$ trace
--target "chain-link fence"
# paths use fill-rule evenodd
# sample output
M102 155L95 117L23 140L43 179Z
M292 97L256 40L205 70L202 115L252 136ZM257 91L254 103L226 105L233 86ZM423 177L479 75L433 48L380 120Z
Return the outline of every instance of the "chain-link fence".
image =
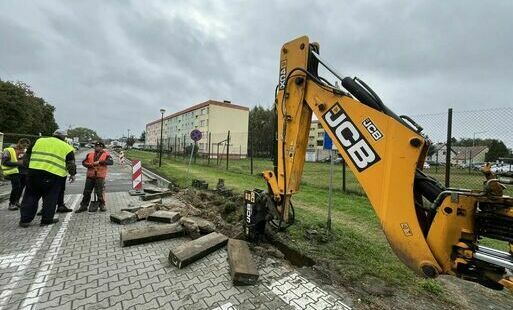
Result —
M449 109L446 113L424 114L411 116L418 124L424 128L423 132L432 143L424 165L424 171L437 179L447 187L477 189L481 188L484 178L481 169L485 162L491 162L493 171L503 178L512 175L513 157L510 152L513 145L513 108L502 108L473 111L461 111ZM214 133L204 132L201 139L197 142L191 157L192 148L194 144L189 135L175 136L163 139L162 149L164 157L187 162L191 159L194 163L245 174L256 174L273 168L274 143L263 143L255 141L253 134L261 128L251 128L246 132L234 132L230 131ZM316 147L308 149L302 180L302 184L318 187L328 188L330 166L329 151L324 150L314 142L310 141ZM345 164L341 158L336 158L333 180L335 190L360 194L365 194L352 172ZM154 151L160 151L160 142L156 145L146 147ZM508 185L506 193L513 194L512 185ZM319 134L317 127L312 139L317 139ZM269 135L275 135L270 131Z
M424 127L424 131L432 142L424 168L427 173L437 179L447 187L477 189L481 188L484 178L481 170L486 162L490 163L492 171L505 183L509 183L513 174L513 160L512 156L513 138L513 108L497 108L484 110L462 111L449 109L447 113L427 114L412 116L420 125ZM506 185L508 194L513 194L512 185Z

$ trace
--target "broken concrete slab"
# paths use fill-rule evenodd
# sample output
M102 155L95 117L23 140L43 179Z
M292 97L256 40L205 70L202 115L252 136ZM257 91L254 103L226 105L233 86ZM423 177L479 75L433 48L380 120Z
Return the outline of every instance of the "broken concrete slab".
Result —
M170 190L166 188L162 188L156 187L150 186L152 187L146 187L143 189L145 193L149 194L153 194L166 192Z
M181 223L181 224L189 237L194 240L195 239L197 239L201 237L201 234L199 228L196 224L197 223L184 222L186 223Z
M135 212L143 208L145 208L153 206L157 204L161 204L162 203L162 199L160 197L159 199L155 199L150 201L142 202L132 202L128 204L128 207L120 209L123 211Z
M183 223L196 224L199 229L201 233L209 233L213 232L217 229L216 228L215 224L205 219L199 217L189 216L185 216L187 217L182 217L180 220L180 224L181 222L183 226L185 224Z
M150 225L142 227L126 229L122 230L120 234L120 242L122 247L155 241L169 239L184 236L184 231L182 226L176 222L172 224L164 224Z
M128 191L130 196L140 196L145 195L145 192L141 190L132 190L134 189Z
M145 196L140 196L140 199L144 201L152 200L158 198L160 198L173 195L175 193L172 191L167 190L167 191L159 193L149 194L143 195Z
M251 285L256 283L258 279L259 275L256 265L253 259L247 243L246 241L233 239L229 239L227 248L228 252L228 260L230 268L230 272L232 280L234 285Z
M137 218L137 220L141 220L148 219L146 218L157 211L157 207L156 205L152 205L154 206L146 207L142 208L136 211L135 214Z
M110 221L119 224L123 225L127 224L134 223L137 221L137 216L133 213L126 211L121 211L114 213L110 214Z
M195 240L190 241L183 244L175 248L170 250L169 255L169 262L175 266L180 269L205 256L223 247L227 243L228 239L225 235L216 232L212 232Z
M150 221L160 222L169 223L173 223L178 221L181 217L181 215L177 212L176 212L160 210L153 213L147 217L147 220Z

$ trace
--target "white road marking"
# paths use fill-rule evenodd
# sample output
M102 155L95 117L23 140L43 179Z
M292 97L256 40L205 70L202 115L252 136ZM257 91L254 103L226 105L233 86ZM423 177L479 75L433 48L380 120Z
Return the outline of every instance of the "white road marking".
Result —
M309 309L322 309L345 310L350 310L351 308L342 302L303 277L299 276L296 272L265 286L268 288L287 304L298 310Z
M0 294L0 309L4 309L4 307L12 294L13 290L17 287L18 282L23 279L23 275L25 274L25 271L32 261L44 242L50 231L52 227L48 226L43 228L43 230L40 234L35 240L35 242L28 252L26 252L19 254L7 255L16 257L19 255L24 259L20 262L15 264L19 267L10 280L8 285L5 286ZM9 263L9 258L7 258L7 262L1 261L0 268L4 268L12 266L10 261Z
M233 304L229 303L225 303L227 304L224 304L220 306L213 309L211 310L237 310Z
M74 212L68 212L66 215L60 227L42 261L40 269L36 274L34 278L35 280L30 286L24 299L20 306L23 307L33 304L37 304L42 294L48 280L48 276L51 272L57 255L59 252L61 246L70 220ZM77 194L70 208L74 210L79 201L81 196L80 194ZM37 294L37 288L43 288L39 294ZM39 279L44 279L41 281L37 280Z

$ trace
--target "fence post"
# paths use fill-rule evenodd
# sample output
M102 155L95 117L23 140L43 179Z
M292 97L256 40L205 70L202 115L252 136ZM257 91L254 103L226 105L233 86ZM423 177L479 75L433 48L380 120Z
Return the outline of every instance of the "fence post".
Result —
M226 166L226 170L228 170L229 166L229 156L230 152L229 154L230 140L230 130L228 130L227 141L227 155Z
M195 140L194 143L192 146L193 150L192 150L194 158L194 164L196 164L196 159L197 155L195 151L196 151L197 142Z
M211 149L211 134L209 131L208 138L208 152L207 165L211 164L210 163Z
M219 165L219 143L217 143L217 152L216 161L216 165Z
M343 157L341 162L342 164L342 188L343 192L346 192L346 164L344 159Z
M445 178L445 187L450 187L450 174L451 162L451 158L452 146L451 148L452 140L452 112L453 112L452 108L448 108L448 121L447 128L446 157Z
M253 155L254 151L253 144L253 132L251 128L251 126L249 130L250 148L250 152L251 150L250 157L250 172L252 176L253 174Z

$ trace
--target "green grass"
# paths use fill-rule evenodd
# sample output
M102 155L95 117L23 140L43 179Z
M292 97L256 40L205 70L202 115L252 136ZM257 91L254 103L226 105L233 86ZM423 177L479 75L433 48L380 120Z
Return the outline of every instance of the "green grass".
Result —
M313 229L324 232L327 214L327 185L317 181L328 171L330 165L309 163L305 165L304 178L300 192L294 196L294 206L296 210L296 224L290 227L287 232L295 246L311 256L333 260L343 279L357 284L360 279L370 276L382 279L389 285L421 291L426 291L421 284L421 279L414 275L393 253L381 229L378 221L367 199L363 195L344 194L338 189L333 198L332 223L332 239L325 243L312 241L305 238L305 231ZM221 169L212 161L209 167L202 161L190 167L190 175L187 175L187 163L183 159L163 158L163 165L159 170L156 164L152 163L156 155L152 153L137 151L130 151L127 156L141 160L145 166L155 170L182 186L189 185L192 179L201 179L207 181L210 187L214 187L217 182L218 178L223 178L227 187L232 188L240 194L246 189L261 188L265 186L264 179L257 175L249 175L246 169L247 161L236 161L230 162L230 171ZM272 168L272 161L257 160L254 167L263 170ZM439 285L435 281L433 286Z

